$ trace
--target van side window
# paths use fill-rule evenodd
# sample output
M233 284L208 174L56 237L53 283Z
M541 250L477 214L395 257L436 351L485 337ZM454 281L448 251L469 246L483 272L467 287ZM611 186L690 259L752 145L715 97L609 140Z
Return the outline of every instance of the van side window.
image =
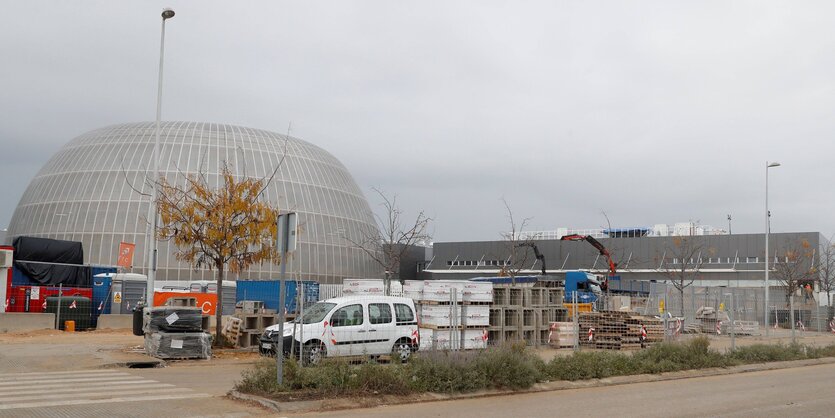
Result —
M398 324L405 323L411 323L415 322L415 318L413 310L410 306L405 304L396 303L394 304L395 308L396 318Z
M387 324L392 322L392 315L391 308L389 304L381 303L372 303L368 304L370 324Z
M363 321L362 305L358 304L346 306L335 311L331 318L331 325L334 327L361 325Z

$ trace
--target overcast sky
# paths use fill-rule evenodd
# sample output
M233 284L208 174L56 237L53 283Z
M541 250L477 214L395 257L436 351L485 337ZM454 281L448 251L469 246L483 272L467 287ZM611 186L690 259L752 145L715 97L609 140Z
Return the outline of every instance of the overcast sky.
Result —
M177 14L167 25L163 119L233 123L284 133L292 121L292 134L329 150L347 166L375 209L380 208L371 186L396 194L409 217L422 209L432 218L435 241L496 239L509 225L501 197L506 199L517 218L530 217L530 230L552 230L558 227L593 228L606 226L603 209L616 227L692 221L727 228L727 213L733 216L733 233L764 231L765 161L776 160L784 165L769 171L773 231L835 231L832 157L835 153L835 2L517 1L232 2L184 1L15 1L3 2L4 22L0 27L0 193L0 228L6 226L29 180L59 147L82 133L110 124L154 119L161 8L171 5Z

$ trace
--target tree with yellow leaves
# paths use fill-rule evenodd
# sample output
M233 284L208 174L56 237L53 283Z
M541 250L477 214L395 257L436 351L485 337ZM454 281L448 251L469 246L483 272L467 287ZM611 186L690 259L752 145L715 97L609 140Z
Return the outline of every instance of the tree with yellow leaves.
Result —
M164 178L160 179L157 205L161 222L156 234L160 240L172 240L178 249L175 255L177 259L191 264L195 270L202 267L217 270L216 343L220 343L224 275L227 269L234 274L245 271L253 264L278 260L278 255L273 243L276 231L277 210L259 199L268 180L235 176L225 162L220 173L223 181L218 188L212 188L204 174L184 176L184 185L169 184Z

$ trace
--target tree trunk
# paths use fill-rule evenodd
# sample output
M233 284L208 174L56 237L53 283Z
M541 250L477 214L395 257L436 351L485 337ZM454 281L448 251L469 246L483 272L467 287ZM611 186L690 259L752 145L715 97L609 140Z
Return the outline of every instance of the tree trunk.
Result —
M222 312L223 289L224 269L225 265L223 263L219 263L218 267L217 282L217 300L215 318L216 316L216 327L215 346L221 346Z
M684 304L685 306L684 299L684 288L683 286L679 288L680 298L680 305L681 303L680 311L680 315L683 319L685 316L685 309Z

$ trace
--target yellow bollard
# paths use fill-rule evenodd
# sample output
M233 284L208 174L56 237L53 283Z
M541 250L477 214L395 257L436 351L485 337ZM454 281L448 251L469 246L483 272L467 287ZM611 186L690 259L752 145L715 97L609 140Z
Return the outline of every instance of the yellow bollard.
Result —
M74 332L75 330L75 321L73 320L68 320L64 322L65 327L65 331L68 332Z

